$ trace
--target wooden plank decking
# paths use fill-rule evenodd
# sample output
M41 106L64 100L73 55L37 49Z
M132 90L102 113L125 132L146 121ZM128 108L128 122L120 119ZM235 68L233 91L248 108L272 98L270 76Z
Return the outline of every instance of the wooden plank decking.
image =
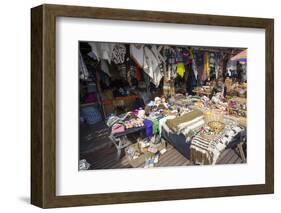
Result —
M113 146L110 147L107 147L99 151L98 154L93 153L80 156L81 158L85 158L91 165L90 169L105 169L126 168L132 168L127 159L125 155L119 160L117 160L117 155L116 148ZM182 155L173 147L169 144L167 147L167 152L159 157L159 162L154 166L157 167L182 166L186 166L193 165L192 162L187 159ZM226 149L221 155L216 164L234 164L243 163L241 157L235 149ZM140 168L144 167L144 163L138 166Z
M80 131L80 159L86 159L91 165L90 169L103 169L126 168L132 168L128 161L124 154L120 160L117 160L117 151L115 147L112 143L108 138L109 132L108 128L104 122L97 123L99 124L88 126L81 126ZM160 156L158 164L154 165L157 167L182 166L194 165L187 159L182 155L173 147L168 143L167 152ZM243 162L239 153L239 152L234 149L226 149L221 155L216 164L237 164ZM138 166L140 167L144 167L144 163Z

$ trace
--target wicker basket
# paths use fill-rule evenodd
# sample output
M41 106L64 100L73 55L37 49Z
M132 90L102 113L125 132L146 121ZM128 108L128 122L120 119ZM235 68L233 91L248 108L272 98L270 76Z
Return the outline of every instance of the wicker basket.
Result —
M204 119L206 124L212 129L216 132L220 132L225 127L224 120L224 114L221 112L217 110L212 110L210 111L205 111L204 114Z
M222 122L223 124L224 119L224 115L221 111L215 110L208 110L210 111L205 111L204 114L204 119L207 125L210 122L215 121Z

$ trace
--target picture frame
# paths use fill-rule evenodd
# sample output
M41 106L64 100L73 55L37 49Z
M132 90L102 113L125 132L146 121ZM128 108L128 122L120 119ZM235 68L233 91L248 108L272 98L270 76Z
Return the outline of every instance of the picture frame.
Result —
M39 207L44 208L66 207L73 206L96 205L156 201L188 199L261 194L274 193L274 19L242 17L179 13L118 9L73 6L45 4L31 9L31 127L31 203ZM99 19L123 21L135 21L161 23L182 24L235 27L241 27L265 29L265 48L266 94L265 105L265 133L265 184L238 185L232 186L206 187L185 189L186 188L178 189L109 193L87 194L60 196L56 196L56 135L57 133L56 124L56 27L56 17L67 17L78 18Z

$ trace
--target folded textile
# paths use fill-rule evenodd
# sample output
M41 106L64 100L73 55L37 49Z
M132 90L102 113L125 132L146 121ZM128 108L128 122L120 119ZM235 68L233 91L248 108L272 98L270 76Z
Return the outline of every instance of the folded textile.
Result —
M219 158L220 154L225 150L227 146L240 132L245 130L244 128L238 125L234 122L229 120L225 120L225 126L224 130L217 134L213 135L209 135L205 133L203 131L195 136L193 138L191 142L190 151L190 155L191 159L193 162L205 165L208 164L215 164Z
M117 123L113 125L112 128L112 134L123 132L125 131L125 126L122 124Z
M200 116L190 121L179 124L177 127L178 132L180 132L184 130L191 129L193 128L191 127L195 127L195 128L200 126L204 124L205 123L203 117L204 116Z
M187 137L189 136L190 131L198 128L204 125L205 123L205 122L202 117L201 119L197 121L192 123L189 125L185 126L181 129L180 130L181 133Z
M166 130L170 131L167 126L166 123L167 120L169 119L173 119L176 117L174 115L171 115L164 117L160 119L159 120L159 135L161 135L162 129L162 127L163 129L165 125Z
M169 127L167 125L165 121L161 126L161 135L163 130L164 131L168 133L173 133Z
M200 136L200 135L196 135L191 142L190 151L190 160L196 163L207 165L212 163L212 157L211 153L208 148L211 141L206 138Z
M201 111L197 110L193 110L193 111L187 113L179 117L172 119L167 120L166 123L169 128L173 131L178 133L183 129L189 126L190 125L192 125L197 122L201 122L202 119L203 121L203 114Z
M204 165L215 164L221 152L222 151L226 148L225 144L221 143L221 139L223 136L223 134L218 134L210 136L211 135L205 135L204 133L200 133L194 137L191 142L190 151L191 160L195 162L196 163L202 164Z

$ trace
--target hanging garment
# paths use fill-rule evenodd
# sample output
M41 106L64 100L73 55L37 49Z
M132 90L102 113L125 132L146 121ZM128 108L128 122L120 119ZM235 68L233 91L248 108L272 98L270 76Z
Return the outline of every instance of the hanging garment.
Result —
M185 67L183 63L178 63L177 66L177 74L182 78L183 78L185 71Z
M145 73L152 79L153 79L154 75L154 70L156 70L158 66L158 62L156 58L152 52L151 52L149 48L145 47L144 50L144 57L147 64L147 67L143 67Z
M247 64L246 63L242 65L241 81L242 82L247 82L247 71L246 73L247 68L246 70Z
M192 69L192 65L190 64L186 65L185 64L186 72L185 76L186 78L186 89L188 93L189 94L193 94L193 90L197 85L197 80L194 73Z
M165 63L165 59L160 52L162 48L162 46L159 46L157 49L156 45L152 45L152 48L151 49L153 53L157 59L159 64L164 63Z
M176 62L175 55L176 55L175 51L172 47L168 46L164 46L163 49L164 58L166 63L169 64L175 64Z
M160 52L162 48L162 46L159 46L158 49L156 45L152 45L152 48L151 49L153 53L158 61L158 65L161 73L162 73L162 77L164 74L165 59Z
M111 63L111 58L113 49L115 44L109 43L102 43L92 42L87 43L91 46L92 50L92 51L95 55L98 61L102 59L104 59Z
M133 62L129 60L128 59L127 65L128 69L127 67L127 80L129 84L129 86L132 86L134 82L134 78L136 75L136 69L137 69Z
M127 81L130 87L132 86L132 71L130 68L127 72L127 76L125 77L127 77Z
M193 53L194 61L197 73L196 77L197 79L197 85L202 85L202 81L205 81L204 76L204 72L203 67L204 69L204 65L203 62L204 64L203 56L202 52L195 50L193 50Z
M87 68L84 62L81 52L79 52L79 65L80 79L87 80L89 76L89 73Z
M220 54L216 53L214 55L214 62L215 74L215 78L218 79L219 69L219 55Z
M145 59L147 66L148 67L143 67L144 72L151 78L151 82L156 86L156 88L158 87L163 76L163 73L161 73L159 65L158 60L153 53L148 47L144 47L144 53Z
M146 85L146 90L148 94L150 91L150 77L144 72L143 76L145 85Z
M125 45L121 44L116 44L113 49L112 52L112 59L115 64L120 64L124 63L125 59L126 52L126 48Z
M135 74L135 78L139 81L143 80L141 78L141 68L137 63L136 65Z
M89 52L88 55L90 57L94 59L94 60L98 60L98 59L94 53L93 52Z
M179 48L176 49L176 53L175 57L176 59L176 63L180 63L183 62L183 57L182 50Z
M126 65L125 64L121 64L117 66L117 68L119 72L120 77L125 80L127 80L127 72Z
M209 62L210 66L214 66L215 62L215 54L214 53L210 53L209 56Z
M169 67L171 67L171 71L170 69L171 74L171 78L175 79L177 76L177 64L173 64Z
M139 66L140 67L142 68L147 67L145 60L144 51L144 45L142 45L130 44L130 53L132 58Z
M210 53L209 56L209 76L210 80L212 80L216 79L216 75L215 62L215 55L214 53Z
M104 83L103 84L104 87L105 85L108 89L110 86L110 77L104 72L100 72L99 74L100 78L100 82Z
M169 96L169 89L170 91L169 85L169 81L170 81L169 77L168 70L164 69L164 73L163 86L163 95L165 96Z
M196 80L197 82L198 73L197 66L195 61L195 57L191 49L189 49L190 59L191 59L192 69Z
M188 49L183 49L182 53L183 61L185 64L192 64L192 57L190 53L190 50Z
M164 66L164 71L163 88L163 92L164 96L171 96L175 94L175 89L173 76L172 78L171 73L171 69L172 69L170 65L168 67Z
M204 68L205 80L209 78L209 56L208 52L205 52L204 55Z
M226 71L232 73L236 73L237 69L237 61L229 60L228 61L226 67Z
M194 59L192 59L192 68L196 81L198 77L198 70Z
M105 60L101 60L101 70L105 73L110 77L111 77L111 76L107 62Z

